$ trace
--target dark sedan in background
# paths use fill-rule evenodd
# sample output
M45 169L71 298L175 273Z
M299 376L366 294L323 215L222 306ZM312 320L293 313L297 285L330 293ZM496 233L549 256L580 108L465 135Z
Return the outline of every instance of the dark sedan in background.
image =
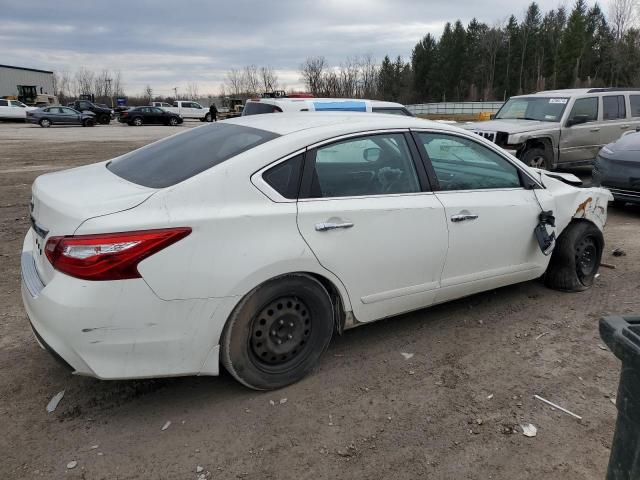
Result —
M158 107L145 106L143 107L136 107L120 112L118 119L119 122L137 126L153 124L158 124L174 126L183 123L183 119L178 115L174 113L166 111Z
M94 112L80 112L70 107L56 106L51 106L28 111L26 115L26 123L38 124L42 127L46 128L52 125L81 125L86 127L95 125L96 121Z
M617 141L602 148L595 160L593 171L593 186L601 186L610 190L614 197L614 205L621 206L627 203L633 203L640 204L640 133L634 132L623 136Z

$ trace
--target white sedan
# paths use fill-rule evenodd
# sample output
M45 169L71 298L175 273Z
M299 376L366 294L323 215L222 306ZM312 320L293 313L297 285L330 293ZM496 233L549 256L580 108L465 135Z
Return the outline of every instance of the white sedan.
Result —
M598 188L576 188L577 177L531 169L490 142L470 132L451 126L409 117L382 114L306 113L249 116L201 126L159 141L112 160L37 177L32 189L31 223L22 252L22 298L37 340L78 374L107 379L218 374L220 362L241 383L255 389L274 389L301 379L314 368L334 332L472 294L543 276L550 287L575 292L591 287L600 263L609 191Z

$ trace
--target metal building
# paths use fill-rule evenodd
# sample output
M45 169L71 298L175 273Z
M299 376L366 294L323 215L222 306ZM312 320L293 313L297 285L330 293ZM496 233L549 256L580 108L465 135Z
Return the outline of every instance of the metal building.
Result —
M54 89L53 72L44 70L5 65L0 65L0 97L13 96L28 104L35 103L38 94L45 94L54 95Z

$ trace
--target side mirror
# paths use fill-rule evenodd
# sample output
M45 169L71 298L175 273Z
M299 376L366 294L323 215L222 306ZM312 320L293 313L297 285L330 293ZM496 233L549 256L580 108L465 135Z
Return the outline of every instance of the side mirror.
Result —
M569 127L576 125L582 124L586 123L589 119L589 115L577 115L572 118L568 120L566 126Z
M371 147L364 150L363 151L363 158L364 160L369 162L373 162L377 161L380 157L380 149L375 147Z

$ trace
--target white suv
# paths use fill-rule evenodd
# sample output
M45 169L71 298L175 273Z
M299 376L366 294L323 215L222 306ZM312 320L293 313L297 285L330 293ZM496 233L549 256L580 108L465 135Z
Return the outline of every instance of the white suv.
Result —
M30 107L19 101L15 100L0 99L0 120L7 120L5 119L13 120L26 119L26 112L36 110L36 107Z
M362 99L326 98L275 97L277 98L259 98L247 100L242 114L243 116L267 113L286 112L315 111L344 111L394 114L408 116L414 115L401 104L392 102Z

